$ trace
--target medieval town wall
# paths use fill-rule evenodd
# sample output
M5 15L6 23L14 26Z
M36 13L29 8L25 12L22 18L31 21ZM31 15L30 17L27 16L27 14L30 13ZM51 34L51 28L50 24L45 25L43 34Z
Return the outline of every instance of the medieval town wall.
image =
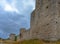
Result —
M60 1L58 0L36 0L36 7L34 11L32 12L31 17L31 27L29 31L26 31L22 33L23 37L23 39L27 39L28 37L32 37L29 39L35 39L36 38L41 39L54 41L60 39L60 2L59 4Z

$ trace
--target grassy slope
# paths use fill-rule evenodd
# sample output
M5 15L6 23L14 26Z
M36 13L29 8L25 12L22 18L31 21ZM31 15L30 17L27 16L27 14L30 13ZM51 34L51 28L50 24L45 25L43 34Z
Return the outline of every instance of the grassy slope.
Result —
M26 40L21 42L17 42L14 44L60 44L60 41L54 42L46 43L40 40Z
M8 42L8 41L4 43L7 44L47 44L49 43L44 43L43 41L39 40L35 40L37 39L33 40L26 40L19 42ZM60 44L60 41L56 41L58 42L50 43L49 44Z
M25 40L21 42L17 42L16 44L42 44L42 41L38 40Z

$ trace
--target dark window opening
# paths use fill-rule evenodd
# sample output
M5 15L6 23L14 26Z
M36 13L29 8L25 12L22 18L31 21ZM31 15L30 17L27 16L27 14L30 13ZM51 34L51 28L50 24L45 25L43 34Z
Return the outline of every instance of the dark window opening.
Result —
M46 24L49 25L49 24L50 23Z
M60 4L60 2L57 3Z
M49 6L45 7L48 8L48 7Z
M36 33L38 33L37 31Z
M20 34L20 38L22 38L23 37L21 33Z
M57 22L56 21L56 23L57 23Z

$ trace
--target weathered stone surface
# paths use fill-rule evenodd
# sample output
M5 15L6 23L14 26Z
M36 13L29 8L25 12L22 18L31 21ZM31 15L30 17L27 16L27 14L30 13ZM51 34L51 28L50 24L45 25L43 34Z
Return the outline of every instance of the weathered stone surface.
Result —
M36 8L35 15L36 13L35 22L35 28L31 29L32 36L35 36L32 38L36 37L42 39L44 39L53 40L51 41L56 40L59 38L60 38L60 33L57 32L60 32L60 27L59 29L60 25L59 26L60 22L58 19L60 19L59 14L59 9L57 8L59 8L58 4L59 6L58 1L59 0L36 0L37 5L36 3ZM34 21L33 20L33 22L34 22ZM59 23L58 24L58 22L59 22ZM33 25L33 27L34 27L34 26Z
M20 30L20 34L18 36L17 41L28 40L30 39L30 30L26 30L25 28L21 28Z
M25 34L24 32L23 35L23 39L25 40L29 40L30 38L30 30L26 30Z
M33 39L37 39L35 38L39 39L43 39L46 40L55 41L59 39L60 39L60 0L36 0L36 9L32 12L31 17L31 27L29 31L26 30L22 31L21 32L22 38L24 39L28 39L26 38L30 39L28 38Z
M10 40L15 41L15 37L16 35L12 33L11 33L9 37Z
M17 41L20 41L20 35L17 35Z

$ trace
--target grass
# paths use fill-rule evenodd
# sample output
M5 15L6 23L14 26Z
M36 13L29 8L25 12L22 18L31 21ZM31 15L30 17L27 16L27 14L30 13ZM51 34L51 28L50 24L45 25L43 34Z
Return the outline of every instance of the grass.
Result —
M25 40L23 41L15 43L17 44L42 44L42 41L38 40Z
M60 44L60 40L59 40L56 42L48 42L46 43L41 40L35 39L33 40L26 40L17 42L17 41L12 42L6 41L3 42L6 44Z
M60 44L60 40L55 42L45 42L41 40L33 39L35 40L25 40L21 42L16 42L16 44Z

